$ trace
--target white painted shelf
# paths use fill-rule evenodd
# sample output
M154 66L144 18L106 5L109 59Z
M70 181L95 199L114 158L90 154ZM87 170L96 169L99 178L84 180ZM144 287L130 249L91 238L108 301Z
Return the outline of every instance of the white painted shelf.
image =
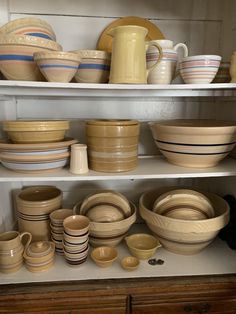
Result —
M211 245L198 254L189 256L179 255L169 252L163 248L159 248L154 256L155 258L164 260L164 264L153 266L149 265L147 260L140 261L140 265L138 269L132 272L128 272L122 269L120 265L120 260L125 256L130 254L124 242L118 246L118 258L110 268L103 268L97 267L89 256L86 262L78 266L72 267L67 264L63 256L56 256L55 265L50 269L44 272L38 273L31 273L23 266L18 272L11 274L0 274L0 284L32 283L35 282L47 282L66 281L106 279L138 278L143 277L148 278L153 277L190 276L206 275L229 274L234 274L236 269L235 263L236 257L236 251L229 248L224 242L217 238Z
M38 97L36 98L45 97L77 97L75 98L84 97L105 97L126 98L145 97L143 98L152 97L181 97L224 96L228 97L231 96L236 96L236 83L203 84L177 84L163 85L141 84L96 84L74 83L59 83L43 82L21 81L16 81L0 80L0 95L3 100L9 97Z
M83 181L106 180L119 180L152 179L184 178L207 177L217 177L232 176L236 175L236 160L229 157L220 162L216 167L199 169L197 168L187 168L176 166L171 164L162 156L139 157L138 167L134 170L126 172L116 173L95 172L91 170L87 173L82 175L74 175L69 172L68 168L64 168L55 172L43 174L32 174L18 173L7 169L0 165L0 182L41 181Z

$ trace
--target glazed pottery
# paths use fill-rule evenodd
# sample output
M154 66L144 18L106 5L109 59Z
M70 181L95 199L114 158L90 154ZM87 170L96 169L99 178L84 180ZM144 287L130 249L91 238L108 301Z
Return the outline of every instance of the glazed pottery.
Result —
M174 45L173 41L169 40L162 39L160 40L154 40L149 43L155 43L159 44L162 49L162 53L163 55L159 63L150 73L148 77L148 84L170 84L173 79L177 76L176 69L178 58L178 48L182 48L184 52L184 57L188 57L188 49L186 45L182 43L177 43L179 44ZM149 47L146 54L147 66L148 69L158 60L159 56L159 52L153 47Z
M231 81L229 82L234 83L236 83L236 50L232 55L231 57L230 70Z
M189 56L182 59L179 64L180 73L185 83L190 84L207 84L212 82L216 75L218 71L220 64L221 60L221 56L215 55L197 55L195 56Z
M230 62L221 62L217 73L212 83L229 83L231 79L230 72Z
M214 208L215 214L213 218L198 220L177 219L160 215L152 211L153 205L156 199L163 193L176 189L176 187L167 187L147 192L142 195L139 202L139 208L141 217L143 218L150 229L157 237L164 248L174 253L186 255L196 254L205 248L212 242L219 232L229 221L229 205L225 200L216 194L201 192L208 198L209 198Z
M33 53L40 51L59 51L63 48L57 43L51 40L46 39L32 36L24 35L4 35L0 34L0 70L6 79L11 80L38 81L43 81L45 80L33 58Z
M3 130L6 131L8 136L13 143L38 143L57 142L63 140L65 136L65 132L69 129L69 121L65 120L8 120L3 122Z
M157 239L153 236L148 234L143 233L140 233L136 234L130 235L124 238L131 254L139 259L148 259L153 256L156 252L157 248L161 247L161 245Z
M0 34L8 34L23 35L27 35L31 36L38 37L54 41L56 41L56 36L50 24L48 23L44 20L38 18L32 17L27 17L25 18L21 18L10 21L2 26L0 29Z
M64 232L70 236L80 236L86 234L89 230L90 221L86 216L80 215L73 215L64 219L63 224Z
M138 161L138 142L140 125L138 121L134 120L105 120L91 120L86 122L86 135L88 148L89 168L96 171L107 172L120 172L132 170L137 167Z
M23 263L23 256L24 246L26 250L27 248L33 238L29 232L24 232L20 233L17 231L9 231L0 234L0 272L7 273L11 273L16 271L20 269ZM27 235L28 239L27 241L23 246L22 241Z
M79 83L107 83L109 79L110 70L111 54L105 51L97 50L74 50L76 51L72 51L72 52L77 54L81 59L78 69L75 75L75 81Z
M66 52L58 51L60 52L38 52L34 53L33 57L39 68L41 72L48 82L59 82L66 83L70 82L77 72L79 65L81 61L81 57L76 53Z
M48 270L49 268L53 266L54 262L55 252L55 245L53 242L47 241L37 241L39 242L34 242L30 244L27 248L24 253L24 259L27 269L32 272L39 272Z
M88 166L87 147L87 145L83 144L73 144L71 147L70 166L70 172L74 174L83 174L88 172L89 171Z
M91 257L96 264L97 266L105 268L106 267L110 267L115 260L116 260L118 256L118 252L117 251L114 247L105 246L101 246L92 250L91 255Z
M149 123L156 145L167 159L170 163L185 167L196 167L203 168L216 166L219 162L225 158L235 146L236 132L236 126L235 122L215 120L191 120L188 119L184 120L169 120Z
M128 256L124 257L121 261L121 264L122 268L128 271L133 271L137 269L140 263L138 258L133 256Z
M115 83L146 84L150 72L155 69L162 57L162 50L160 46L155 42L150 42L152 43L145 42L145 38L148 32L148 29L144 27L133 25L129 25L125 26L119 26L114 28L110 30L108 34L113 37L112 50L111 69L110 74L109 83ZM146 66L146 50L151 46L155 46L159 53L159 58L151 68L147 69Z

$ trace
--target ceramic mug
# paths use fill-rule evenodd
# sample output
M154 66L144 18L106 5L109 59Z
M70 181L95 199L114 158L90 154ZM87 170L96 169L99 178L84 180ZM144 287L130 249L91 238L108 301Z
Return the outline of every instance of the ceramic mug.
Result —
M88 168L87 146L88 145L82 144L73 144L71 147L70 166L70 172L74 174L80 174L87 173L89 169Z
M170 84L173 79L179 74L176 71L177 64L178 58L178 48L182 48L184 52L184 57L188 57L188 50L187 46L183 43L179 43L174 45L172 40L162 40L154 40L149 43L155 43L159 45L162 49L162 53L163 55L159 63L150 73L148 77L148 84ZM159 53L153 47L149 47L146 56L147 64L147 68L150 69L159 57Z
M147 83L147 79L152 70L157 66L161 59L162 55L162 50L158 43L154 42L145 42L145 38L149 30L141 26L131 25L126 26L119 26L114 28L109 31L109 35L113 37L111 65L109 83L116 83L145 84ZM151 68L147 69L146 64L146 51L150 46L154 46L159 51L158 58Z
M32 235L28 232L24 232L20 233L17 231L10 231L0 234L0 271L4 273L9 273L14 272L20 269L23 263L23 257L24 247L27 248L30 243L32 239ZM22 243L22 238L25 236L29 237L26 243L25 246Z

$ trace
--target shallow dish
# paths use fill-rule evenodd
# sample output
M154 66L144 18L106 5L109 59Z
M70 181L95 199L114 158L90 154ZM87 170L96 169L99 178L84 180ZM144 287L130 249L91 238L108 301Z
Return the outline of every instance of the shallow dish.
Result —
M92 250L91 255L91 257L98 267L110 267L115 260L116 260L118 256L118 252L117 251L114 247L102 246L100 247L98 247Z
M140 234L135 234L125 237L125 240L131 254L139 259L148 259L153 256L156 252L157 248L161 247L161 245L159 241L153 236L149 234L139 233Z

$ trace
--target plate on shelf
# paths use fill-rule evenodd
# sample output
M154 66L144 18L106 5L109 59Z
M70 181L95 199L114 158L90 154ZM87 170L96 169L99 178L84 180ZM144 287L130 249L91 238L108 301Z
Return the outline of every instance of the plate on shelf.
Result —
M19 144L11 143L10 141L0 142L0 151L22 151L20 152L27 151L42 151L55 150L60 148L64 148L76 143L78 143L78 140L71 138L65 138L63 141L47 143L39 143L23 144Z
M154 24L148 20L140 17L131 16L127 16L127 17L120 18L110 23L103 31L100 36L98 40L96 49L111 52L112 50L112 38L108 33L111 29L118 26L131 25L135 25L144 27L148 29L148 33L146 37L147 41L159 39L165 39L164 35L163 34L159 28Z

